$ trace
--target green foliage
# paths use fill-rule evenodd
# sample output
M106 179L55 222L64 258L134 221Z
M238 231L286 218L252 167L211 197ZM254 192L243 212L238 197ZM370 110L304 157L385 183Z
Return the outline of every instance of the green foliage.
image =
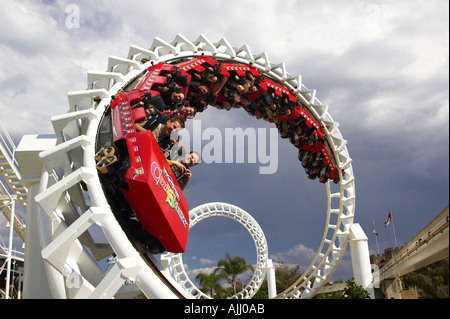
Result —
M350 278L350 279L346 281L347 286L344 290L344 294L345 298L343 299L370 299L370 293L367 291L361 286L356 284L354 280L354 278Z
M209 293L212 298L222 298L236 294L238 289L242 289L243 283L238 280L238 275L243 273L248 270L254 270L251 265L247 265L245 259L241 257L233 257L228 253L226 253L226 258L222 259L218 262L217 266L213 273L209 275L202 273L196 276L196 280L200 282L200 288L204 293ZM282 292L291 286L302 274L300 271L300 265L293 266L289 266L280 261L275 269L276 285L277 291ZM346 281L347 286L343 292L324 294L319 297L322 299L370 299L370 294L363 287L358 285L354 281L354 277ZM267 281L265 280L260 289L252 299L268 299L268 294ZM225 279L232 285L228 291L221 286L221 281Z
M286 290L288 288L300 277L302 273L300 271L300 265L292 266L292 267L287 265L282 262L279 262L275 270L276 284L277 293L278 292L282 292Z
M406 275L401 278L405 285L417 287L423 297L440 298L449 298L449 258L447 258L438 262L423 268L415 272Z
M276 286L277 292L283 292L293 284L301 275L300 269L300 265L292 266L285 265L282 261L278 261L275 268ZM259 290L252 299L269 299L267 282L265 279Z
M201 273L196 276L196 279L200 285L199 289L205 293L209 294L213 298L223 298L227 296L229 297L236 294L238 289L242 289L243 285L239 280L237 276L248 270L254 271L253 266L247 265L245 259L241 257L232 257L227 251L226 258L219 260L216 268L213 273L209 274ZM232 290L231 292L224 289L221 283L222 279L231 284Z
M200 285L199 289L203 292L205 293L209 293L210 297L213 299L217 296L219 296L223 294L224 290L220 282L222 280L227 278L228 277L224 274L218 274L214 273L208 274L205 273L201 273L196 276L196 280L198 281Z
M361 286L356 284L354 280L354 278L351 278L346 281L347 286L345 287L343 292L336 292L324 294L320 295L320 299L370 299L370 293L367 291Z
M255 271L252 265L247 265L245 259L239 256L235 257L231 257L231 256L227 251L226 258L219 260L217 267L214 272L226 275L230 284L232 285L233 291L234 296L237 292L237 276L249 270Z
M253 299L259 299L257 300L264 299L269 299L269 293L268 295L267 284L265 288L262 285L261 287L257 292L252 298ZM266 282L265 280L264 282Z

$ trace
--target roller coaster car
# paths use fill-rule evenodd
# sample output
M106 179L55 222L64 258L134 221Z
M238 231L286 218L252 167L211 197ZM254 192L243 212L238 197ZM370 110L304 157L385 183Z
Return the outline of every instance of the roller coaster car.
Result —
M156 64L149 67L145 75L136 86L135 89L144 90L149 90L156 84L163 85L167 85L171 81L175 81L174 77L168 78L169 74L174 76L176 75L179 79L184 78L179 84L182 83L182 91L186 96L191 79L191 76L183 70L174 65L170 64L164 64L160 62Z
M134 122L146 117L142 107L131 110L132 105L142 97L142 91L134 90L126 93L121 92L111 104L110 109L112 140L117 152L117 161L122 164L111 170L113 174L119 175L121 182L120 190L144 230L158 241L168 252L179 253L184 252L187 242L189 223L188 205L175 177L154 136L151 131L136 132L134 128Z
M212 75L213 74L217 76L217 80L214 84L213 82L211 90L215 95L219 92L230 76L226 68L220 63L214 59L208 56L202 56L189 60L185 61L176 65L182 71L192 74Z

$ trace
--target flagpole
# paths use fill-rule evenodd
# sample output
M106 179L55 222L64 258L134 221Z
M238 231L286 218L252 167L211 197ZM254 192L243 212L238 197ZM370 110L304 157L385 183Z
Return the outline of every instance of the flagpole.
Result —
M373 233L375 237L376 242L377 254L378 256L379 254L378 238L378 235L375 229L375 223L373 220Z
M377 255L381 254L379 253L378 240L376 235L375 234L376 243L377 251Z
M393 219L391 210L390 209L391 214L391 218L393 231L394 239L396 248L398 247L396 235L395 230L395 226L394 219Z

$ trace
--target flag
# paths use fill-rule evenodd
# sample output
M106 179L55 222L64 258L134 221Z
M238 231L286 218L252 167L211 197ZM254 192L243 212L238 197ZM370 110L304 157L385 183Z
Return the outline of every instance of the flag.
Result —
M387 218L384 224L384 227L387 227L392 220L392 215L390 210Z
M373 220L373 234L376 236L378 236L378 232L377 234L375 227L375 223Z

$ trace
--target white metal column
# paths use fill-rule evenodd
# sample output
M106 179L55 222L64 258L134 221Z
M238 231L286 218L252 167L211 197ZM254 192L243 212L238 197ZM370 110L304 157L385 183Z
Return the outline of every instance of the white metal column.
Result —
M275 270L273 264L272 259L268 259L267 262L267 277L268 289L268 293L269 299L270 299L274 298L277 294L276 285L276 281Z
M15 200L15 196L13 197L10 204L11 210L10 226L9 241L8 254L7 271L5 290L5 299L9 299L10 286L11 276L12 253L13 249L13 244L14 222Z
M43 138L37 135L27 135L23 136L17 148L16 155L21 169L22 181L26 184L28 191L27 220L24 271L23 284L23 297L26 299L51 299L55 293L50 286L48 278L50 269L46 268L41 253L43 242L50 239L41 237L42 228L49 224L46 216L34 201L34 197L42 191L40 182L44 164L39 157L40 152L54 146L56 142L56 137L52 138L47 137Z
M365 233L362 228L358 223L354 223L350 229L350 245L352 265L356 284L361 286L365 289L371 294L371 298L374 299L372 268L370 262L370 257L368 245L368 239Z

